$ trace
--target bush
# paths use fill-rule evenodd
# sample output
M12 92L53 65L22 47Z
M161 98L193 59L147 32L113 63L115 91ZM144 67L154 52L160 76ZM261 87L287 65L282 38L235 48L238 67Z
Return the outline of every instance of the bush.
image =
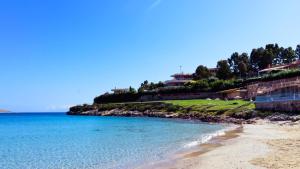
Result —
M207 90L209 88L209 84L208 84L207 80L200 80L196 82L193 87L194 89Z
M162 88L157 91L157 93L162 94L171 94L184 93L188 93L193 91L193 89L191 87L187 86L181 86L179 87L170 87Z
M211 90L214 91L226 90L227 89L239 87L239 85L234 82L236 81L230 80L218 80L216 81L215 81L210 84L211 86Z
M79 105L71 107L70 107L69 111L72 112L83 112L93 110L95 109L93 105L82 104L84 105Z
M109 103L126 102L131 102L136 101L140 98L141 94L139 93L127 92L129 93L113 94L107 94L101 95L95 98L94 99L94 103L98 104L105 103Z
M248 85L246 84L253 83L263 81L268 81L277 80L285 78L290 78L300 76L300 70L298 69L293 69L289 70L286 70L271 74L268 74L260 77L250 78L244 81L243 84L244 85Z
M150 95L154 96L160 94L178 94L183 93L204 92L216 92L221 90L225 90L233 88L237 88L242 86L243 82L242 80L228 80L208 79L204 79L202 80L192 81L185 84L185 86L172 87L168 87L160 88L156 90L148 91L141 91L137 93L133 92L122 93L118 94L111 94L107 93L99 96L94 99L94 103L96 104L111 103L132 102L138 101L139 100L141 96Z
M300 70L298 69L294 69L290 70L287 70L272 74L265 76L262 77L261 80L264 81L277 80L285 78L289 78L293 77L300 76Z

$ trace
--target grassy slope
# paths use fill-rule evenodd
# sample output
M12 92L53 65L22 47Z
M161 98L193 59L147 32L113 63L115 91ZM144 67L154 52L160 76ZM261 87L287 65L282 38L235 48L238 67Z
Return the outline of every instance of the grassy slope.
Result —
M193 111L200 113L215 115L219 114L220 115L227 115L231 116L232 114L239 113L245 111L253 110L255 107L255 105L249 101L237 100L226 101L222 100L173 100L171 101L166 101L164 102L169 103L174 105L178 105L185 108L190 108L192 112Z
M115 109L118 109L126 111L152 112L161 114L162 113L166 115L174 114L178 117L194 117L198 118L207 117L218 117L223 116L246 119L260 115L255 111L253 111L255 107L253 103L248 101L238 100L225 101L223 100L171 100L167 101L145 102L118 103L100 104L89 105L75 106L69 109L71 113L75 114L97 109L99 111L107 111Z
M167 101L145 102L118 103L100 104L96 104L91 107L83 107L81 106L73 108L71 111L76 112L81 112L86 111L90 109L94 109L94 107L101 111L116 109L130 110L132 111L136 110L142 112L148 110L160 112L164 112L167 114L171 112L176 113L181 116L189 115L196 116L221 116L242 117L240 118L248 117L251 112L255 108L254 104L248 101L238 100L227 101L221 100L171 100Z
M225 109L229 109L236 108L240 106L246 106L249 108L254 108L254 104L253 104L248 101L240 100L232 100L228 101L222 100L171 100L169 101L164 101L164 102L173 104L185 107L196 106L213 106L209 109L216 110Z

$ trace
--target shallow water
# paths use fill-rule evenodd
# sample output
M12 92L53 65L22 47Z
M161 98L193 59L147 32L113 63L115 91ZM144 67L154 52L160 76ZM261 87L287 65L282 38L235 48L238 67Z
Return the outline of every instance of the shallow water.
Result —
M81 116L68 116L62 113L24 113L20 114L0 114L0 167L7 169L34 169L38 168L49 169L55 169L59 168L70 169L94 168L101 169L122 169L131 168L163 159L167 159L171 154L184 150L206 139L209 134L224 129L225 126L221 124L211 124L192 121L169 119L153 118L131 117L103 117Z

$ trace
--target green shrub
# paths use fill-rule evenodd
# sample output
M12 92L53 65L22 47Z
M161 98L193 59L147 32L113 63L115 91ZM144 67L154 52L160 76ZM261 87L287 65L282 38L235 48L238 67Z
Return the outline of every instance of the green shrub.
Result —
M112 94L104 94L99 96L95 98L94 99L94 103L98 104L105 103L110 103L127 102L131 102L136 101L140 98L141 94L140 93L128 92L129 93Z

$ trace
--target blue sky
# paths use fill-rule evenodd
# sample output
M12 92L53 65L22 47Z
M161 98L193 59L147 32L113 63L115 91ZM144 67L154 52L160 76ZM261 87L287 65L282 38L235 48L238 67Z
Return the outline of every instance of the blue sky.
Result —
M199 63L213 68L218 60L227 58L234 52L250 52L252 48L263 46L268 43L277 43L285 47L290 46L294 47L300 43L300 1L296 0L193 0L42 0L0 0L0 84L0 108L8 109L14 111L64 111L71 105L85 103L91 103L94 97L115 87L138 86L143 80L156 81L168 79L171 74L179 71L179 66L182 65L184 72L193 72Z

